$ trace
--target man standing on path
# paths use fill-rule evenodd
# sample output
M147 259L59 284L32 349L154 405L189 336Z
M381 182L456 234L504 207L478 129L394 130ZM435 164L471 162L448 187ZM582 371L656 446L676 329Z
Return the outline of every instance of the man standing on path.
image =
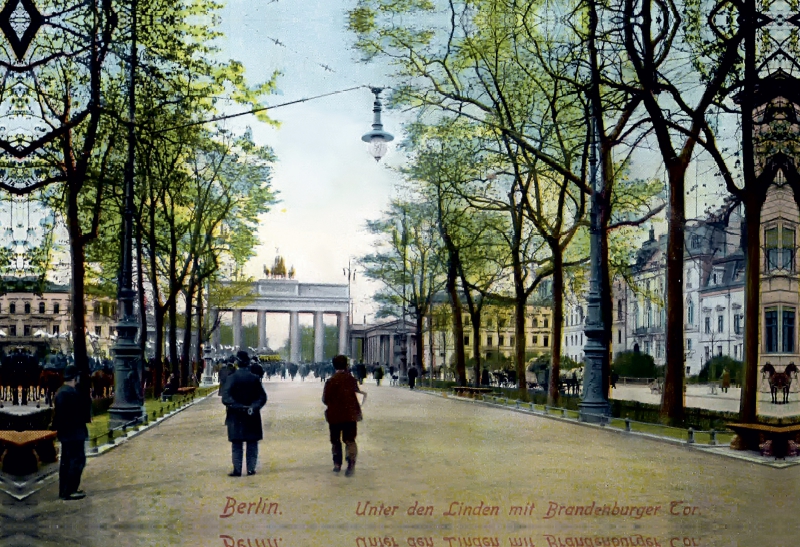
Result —
M410 389L414 389L416 377L417 377L418 373L416 366L410 366L408 372L408 378Z
M342 461L342 440L345 444L347 467L345 475L350 477L354 472L357 454L356 436L357 432L357 422L362 420L361 408L355 393L360 393L364 396L363 403L366 399L366 393L360 390L358 382L347 370L347 357L343 355L337 355L332 360L335 371L332 377L326 381L323 391L322 401L327 407L325 414L326 420L329 425L330 438L334 466L333 471L337 473L341 471Z
M242 476L243 443L246 443L246 457L247 475L254 475L258 456L258 443L263 437L260 409L267 403L267 395L260 380L249 370L250 362L249 355L244 351L238 351L236 358L239 369L228 377L223 390L222 401L227 408L226 422L229 440L232 444L233 471L228 476Z
M56 394L54 402L54 412L53 427L56 431L61 447L61 455L59 471L59 497L63 500L77 500L85 497L85 493L79 489L81 477L86 461L84 446L89 433L85 423L91 422L91 400L76 389L78 383L79 371L76 365L70 365L65 368L63 385Z

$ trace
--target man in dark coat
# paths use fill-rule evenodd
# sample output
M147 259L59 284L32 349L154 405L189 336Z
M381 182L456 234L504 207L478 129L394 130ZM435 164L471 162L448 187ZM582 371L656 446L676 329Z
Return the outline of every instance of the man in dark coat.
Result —
M222 397L222 401L227 407L226 423L228 431L228 438L232 445L233 470L228 476L242 476L243 447L246 442L246 457L247 475L254 475L258 456L258 443L263 437L260 409L267 403L267 395L259 379L249 371L250 364L249 355L244 351L238 351L237 356L238 370L227 378Z
M61 455L59 473L59 497L63 500L77 500L85 497L85 493L79 489L81 475L86 463L84 444L89 434L85 423L91 422L91 400L76 389L79 378L79 371L76 365L70 365L65 368L63 385L56 394L54 402L54 412L53 427L56 431L61 447Z
M330 439L334 465L333 472L340 472L342 463L342 439L345 444L348 466L344 475L351 476L354 472L357 454L357 446L355 441L357 433L357 422L362 419L361 409L355 393L361 393L366 401L366 393L360 390L358 382L347 370L347 357L343 355L337 355L333 359L334 375L326 381L323 391L322 401L327 407L325 414L329 427Z
M418 370L417 372L416 366L410 366L408 372L408 379L409 385L412 390L414 389L416 379L418 375Z
M250 367L250 372L259 378L259 381L263 381L264 369L261 364L256 360L252 360Z

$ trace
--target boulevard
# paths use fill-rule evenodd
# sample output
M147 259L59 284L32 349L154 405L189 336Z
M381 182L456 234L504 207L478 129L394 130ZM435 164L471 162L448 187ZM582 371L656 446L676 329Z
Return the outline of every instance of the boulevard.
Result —
M88 462L81 484L88 497L76 502L59 501L55 482L18 504L4 498L2 529L8 538L27 529L44 545L513 545L576 545L575 539L595 538L591 544L664 545L693 545L783 545L784 519L800 481L798 466L781 470L690 450L677 446L393 387L364 384L369 396L359 428L359 464L353 478L331 473L330 451L320 398L323 386L319 381L265 382L269 400L262 413L265 429L256 476L232 478L223 407L218 396L210 396L120 446Z

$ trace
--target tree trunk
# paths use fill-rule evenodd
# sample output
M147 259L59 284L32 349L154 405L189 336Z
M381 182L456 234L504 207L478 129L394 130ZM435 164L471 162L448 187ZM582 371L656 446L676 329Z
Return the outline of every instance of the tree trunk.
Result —
M190 374L190 366L189 357L191 353L191 344L193 317L193 305L196 287L194 281L190 281L185 297L184 323L183 344L181 351L180 359L181 367L181 376L180 378L181 386L187 386Z
M453 318L454 346L456 358L457 381L459 386L467 386L463 332L463 326L462 307L456 286L455 269L451 264L448 270L446 286L450 301Z
M141 225L137 222L136 236L137 270L137 290L139 302L139 311L141 328L139 334L139 345L143 361L143 363L146 359L147 327L147 320L146 299L144 289L144 272L143 259L144 261ZM144 374L141 380L145 381Z
M518 386L519 390L518 399L526 402L530 400L527 388L525 352L526 345L525 334L525 323L527 307L527 299L523 290L521 296L517 294L517 301L515 309L515 356Z
M197 311L197 322L196 339L195 354L196 362L205 364L203 361L203 352L202 347L204 343L204 329L203 325L205 317L204 310L203 294L204 294L202 281L200 280L197 292L197 299L196 303Z
M661 411L662 420L671 425L682 424L684 416L684 380L685 376L684 359L683 275L684 259L684 237L685 165L681 162L677 162L668 168L670 186L669 199L666 271L666 370Z
M70 318L71 320L74 361L85 381L81 384L88 390L89 385L88 378L90 374L86 341L86 329L85 316L86 312L85 297L85 252L82 231L80 225L78 207L78 193L71 183L68 183L67 188L68 195L67 218L71 256L71 288L70 292L71 304Z
M743 423L756 423L756 410L758 374L758 345L760 321L760 227L761 205L760 200L751 198L744 201L744 242L746 256L745 265L745 290L744 315L745 319L744 332L744 377L742 383L739 420Z
M415 328L416 337L417 341L415 351L415 356L416 364L420 369L420 373L424 373L424 365L423 361L424 351L424 323L425 317L423 313L417 313L415 319L416 323Z
M168 327L169 337L169 356L171 372L180 378L180 363L177 348L177 298L172 298L167 302L168 312L168 319L169 323Z
M563 299L564 285L563 258L561 249L557 241L550 245L552 254L553 272L553 280L552 295L553 301L552 345L550 377L549 381L548 404L552 406L557 406L560 398L559 387L561 352L563 321Z

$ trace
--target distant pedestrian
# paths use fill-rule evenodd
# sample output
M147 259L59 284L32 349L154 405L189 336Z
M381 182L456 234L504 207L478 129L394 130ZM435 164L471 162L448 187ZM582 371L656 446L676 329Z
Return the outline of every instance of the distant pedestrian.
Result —
M259 381L263 381L263 377L265 372L262 366L257 360L253 360L250 366L250 372L259 378Z
M611 388L616 388L616 382L618 381L619 377L618 373L614 371L612 371L610 381Z
M414 389L416 379L418 375L418 370L417 372L416 366L410 366L408 372L408 380L410 389Z
M729 371L726 366L723 371L722 378L722 392L727 393L731 383L731 376Z
M366 393L360 390L357 380L347 371L347 357L343 355L337 355L333 360L334 373L331 378L326 381L323 391L322 401L327 407L325 414L329 427L330 438L334 466L333 471L337 473L341 471L342 461L342 440L345 444L347 467L345 475L350 477L354 472L357 455L356 437L357 433L357 422L362 420L361 406L355 394L361 393L363 397L362 405L366 398Z
M246 443L246 465L247 475L254 475L258 456L258 443L263 437L262 425L260 411L267 401L267 395L259 379L249 371L250 363L249 355L244 351L238 351L236 358L238 370L227 378L222 398L223 403L226 407L226 422L228 433L228 438L232 445L232 452L233 470L228 476L241 476L244 453L244 443Z
M483 386L487 386L491 383L488 369L487 368L483 368L481 376L481 383Z
M61 455L59 471L59 497L63 500L77 500L85 497L85 493L79 489L82 474L86 461L84 446L88 435L87 423L91 422L91 399L76 388L79 381L79 371L76 365L68 365L64 371L64 384L55 395L53 427L56 431L61 447Z

